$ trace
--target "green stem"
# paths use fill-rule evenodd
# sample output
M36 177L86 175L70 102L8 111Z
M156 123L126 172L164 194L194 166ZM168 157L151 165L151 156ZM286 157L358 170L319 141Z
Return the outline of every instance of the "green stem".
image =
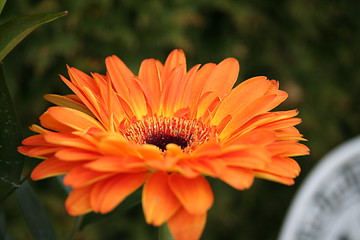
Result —
M68 238L68 240L72 240L78 232L82 223L84 216L82 215L83 216L79 216L75 218L75 222L71 233Z
M171 234L167 225L168 224L163 224L163 225L159 227L159 240L174 240L174 239Z

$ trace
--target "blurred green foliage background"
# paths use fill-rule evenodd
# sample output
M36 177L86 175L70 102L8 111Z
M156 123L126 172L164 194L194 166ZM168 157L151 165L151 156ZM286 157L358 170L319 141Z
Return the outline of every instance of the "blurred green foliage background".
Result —
M278 109L289 109L298 108L303 122L299 128L308 140L307 144L311 150L310 157L297 158L303 170L294 187L258 180L250 190L239 192L217 181L212 181L215 194L215 203L209 214L207 226L202 239L276 239L288 207L297 189L312 167L333 147L360 134L360 22L358 16L360 1L286 0L271 1L261 0L248 1L240 0L177 0L173 1L163 0L142 1L122 0L13 0L7 2L2 16L3 20L12 16L54 12L68 10L70 15L39 28L6 57L4 63L6 78L24 129L32 123L37 123L39 115L50 105L41 96L47 93L65 94L70 92L59 78L58 73L67 76L66 64L88 72L105 73L104 58L116 54L136 73L141 61L145 58L156 58L164 61L168 53L175 48L184 49L190 67L198 63L218 62L228 57L234 57L240 61L241 67L239 82L254 76L261 75L280 81L280 88L289 92L289 99ZM122 214L114 214L110 217L87 226L75 239L93 240L102 239L156 239L157 229L145 224L140 205ZM59 239L66 239L75 220L66 214L63 203L66 196L55 179L51 179L31 184L37 189L54 223ZM29 232L16 204L8 198L6 212L11 215L8 220L9 230L15 240L29 239ZM28 159L28 169L38 161Z

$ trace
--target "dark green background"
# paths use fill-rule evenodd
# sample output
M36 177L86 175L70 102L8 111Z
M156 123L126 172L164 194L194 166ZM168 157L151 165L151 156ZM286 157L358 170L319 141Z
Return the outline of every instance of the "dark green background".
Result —
M269 1L265 0L245 1L216 0L212 1L180 0L176 1L158 0L146 1L116 0L48 0L42 1L12 0L7 2L2 17L6 17L69 10L69 15L39 28L26 39L4 59L6 78L24 129L32 123L38 123L38 117L49 105L41 96L47 93L65 94L70 92L60 80L58 74L66 75L65 63L87 72L104 72L104 58L113 54L118 55L136 74L141 60L151 57L164 61L168 53L175 48L184 49L190 67L198 63L218 62L227 57L234 57L240 61L241 67L239 82L254 76L261 75L280 81L280 87L291 95L278 109L299 108L303 123L298 127L308 140L307 144L311 150L310 157L297 158L303 170L294 187L289 187L258 179L250 190L237 191L217 181L212 181L215 194L215 203L209 214L207 226L202 239L276 239L287 209L298 187L314 165L329 151L339 144L358 135L360 131L360 22L358 18L360 1L323 1L315 0ZM114 214L109 218L88 226L75 239L156 239L156 229L144 223L140 205L124 214ZM73 219L66 214L63 205L65 196L55 179L33 183L51 216L60 240L65 238L72 229ZM9 230L14 239L29 239L29 231L15 203L9 198L6 203ZM37 160L28 160L28 168Z

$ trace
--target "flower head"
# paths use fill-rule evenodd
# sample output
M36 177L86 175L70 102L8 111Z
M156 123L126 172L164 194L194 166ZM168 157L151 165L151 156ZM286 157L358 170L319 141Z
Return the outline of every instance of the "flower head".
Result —
M167 222L171 232L176 239L199 239L205 225L207 212L213 203L213 193L206 177L218 178L236 189L242 190L251 187L255 176L289 185L300 172L299 164L290 157L309 154L308 148L298 142L303 137L293 125L301 123L296 110L269 112L287 98L287 93L278 89L278 82L262 77L255 77L241 83L232 90L239 74L239 64L234 58L228 58L218 64L208 63L201 67L197 65L187 71L185 56L181 50L173 50L164 64L154 59L147 59L142 62L136 77L117 56L106 58L107 75L93 73L88 75L74 68L68 67L70 81L61 75L62 80L76 94L63 96L50 94L45 96L47 100L57 105L48 109L40 118L41 126L33 125L30 129L39 134L26 138L18 151L29 156L44 159L33 171L31 177L35 180L65 174L64 183L73 189L66 201L66 208L70 215L81 215L89 212L106 213L112 210L129 195L142 186L142 205L146 222L157 227Z

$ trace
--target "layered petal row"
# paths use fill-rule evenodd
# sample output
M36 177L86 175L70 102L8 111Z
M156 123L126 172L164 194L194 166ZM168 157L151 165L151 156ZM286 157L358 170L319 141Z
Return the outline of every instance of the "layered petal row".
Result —
M50 107L40 118L40 125L33 125L30 129L38 134L24 140L18 150L23 154L43 160L32 172L31 179L38 180L58 175L65 175L64 183L73 189L65 203L67 211L72 215L81 215L92 211L103 214L111 211L133 192L142 187L142 205L146 222L155 226L167 224L175 239L199 239L205 226L207 213L215 200L208 178L218 178L238 190L249 189L256 177L291 185L300 172L300 167L292 157L309 154L309 149L298 141L305 140L295 127L301 121L296 110L282 111L271 111L287 98L287 93L279 89L279 83L261 76L248 79L233 88L239 74L239 63L233 58L226 59L218 64L209 63L202 66L197 65L188 70L184 53L180 50L173 50L164 64L154 59L146 59L141 64L137 76L116 56L108 57L105 62L107 70L105 75L95 73L88 75L72 67L68 67L69 78L60 77L75 94L62 96L48 93L44 98L58 106Z

